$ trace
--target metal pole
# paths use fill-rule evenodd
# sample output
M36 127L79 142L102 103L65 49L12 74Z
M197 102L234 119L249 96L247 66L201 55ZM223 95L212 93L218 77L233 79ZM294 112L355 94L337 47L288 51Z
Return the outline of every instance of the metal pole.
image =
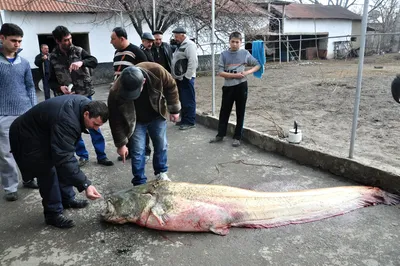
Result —
M156 31L156 4L155 0L153 0L153 31Z
M286 43L287 52L286 50L287 55L287 59L286 62L289 62L289 39L287 35L286 37L286 41L287 45Z
M121 23L121 27L124 28L123 12L121 10L120 13L120 17Z
M279 30L278 28L279 32L278 34L279 42L279 62L281 65L281 24L279 18L278 21L279 25L278 23Z
M355 140L356 136L357 123L358 117L360 98L361 91L362 75L364 59L365 46L366 36L366 32L368 16L368 10L369 0L365 0L364 3L363 15L362 22L361 33L360 50L358 68L358 74L357 81L356 94L354 108L354 112L352 126L351 139L349 155L349 158L353 158Z
M212 27L211 40L211 44L212 64L212 116L215 116L215 72L215 46L214 48L215 42L214 38L215 30L215 0L212 0Z

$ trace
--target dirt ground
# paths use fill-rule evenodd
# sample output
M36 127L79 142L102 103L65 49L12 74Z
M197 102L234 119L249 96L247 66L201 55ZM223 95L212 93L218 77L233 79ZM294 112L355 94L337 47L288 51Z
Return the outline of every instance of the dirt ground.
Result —
M303 140L299 145L343 157L349 157L351 131L355 99L358 64L358 58L345 61L327 60L267 64L262 80L249 76L249 89L245 121L245 126L277 138L282 130L286 135L296 119L303 134ZM361 162L393 172L400 175L400 151L399 147L400 135L399 117L400 105L395 102L391 96L390 85L396 74L400 73L400 54L385 54L387 55L365 57L359 115L354 154L354 159ZM212 104L212 77L198 77L196 81L197 110L211 114ZM221 102L223 78L216 77L216 116L218 116ZM234 110L229 120L236 121Z

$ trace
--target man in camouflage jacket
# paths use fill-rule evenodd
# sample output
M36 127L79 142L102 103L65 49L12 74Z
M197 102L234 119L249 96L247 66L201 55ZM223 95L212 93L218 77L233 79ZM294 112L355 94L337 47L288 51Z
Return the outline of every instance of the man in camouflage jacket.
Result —
M91 99L93 94L95 93L90 74L89 69L97 67L97 59L82 48L72 44L72 38L71 34L67 28L63 26L57 26L52 33L57 45L50 55L50 76L49 83L51 88L55 93L55 95L61 95L76 94L85 96ZM114 163L108 159L105 152L105 141L100 129L97 130L91 129L89 131L96 154L98 163L102 165L110 166ZM85 165L89 159L89 154L81 137L76 146L76 154L80 157L79 164L81 166Z

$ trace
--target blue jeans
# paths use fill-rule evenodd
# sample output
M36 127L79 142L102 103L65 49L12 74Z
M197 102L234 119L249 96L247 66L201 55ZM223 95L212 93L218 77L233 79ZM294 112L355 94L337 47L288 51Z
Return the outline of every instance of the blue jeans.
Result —
M105 151L105 141L100 129L96 130L92 129L89 129L89 131L94 148L97 156L97 160L101 160L107 158ZM81 136L76 145L76 149L75 151L76 153L80 158L89 159L89 154L85 146L85 144ZM89 99L92 100L92 96L88 96Z
M152 141L154 149L153 158L153 164L154 174L156 175L162 172L167 172L168 168L167 163L167 139L166 135L167 123L163 117L155 119L149 123L137 123L133 134L130 139L131 144L130 149L132 169L133 178L131 182L134 186L146 183L147 179L144 172L145 170L145 157L146 135L146 131L147 131Z
M194 84L195 78L191 78L190 80L185 78L184 77L182 81L178 80L176 80L179 92L179 96L182 108L181 111L181 124L195 125L196 113L196 106L195 91Z

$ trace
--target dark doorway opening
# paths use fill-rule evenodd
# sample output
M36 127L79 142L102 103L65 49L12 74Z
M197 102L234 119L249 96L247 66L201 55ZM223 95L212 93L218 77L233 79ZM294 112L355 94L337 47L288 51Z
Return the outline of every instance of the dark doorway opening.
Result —
M72 40L74 45L82 47L85 50L90 53L90 47L89 42L88 33L72 33ZM38 53L40 53L40 46L43 44L48 44L50 53L56 46L57 45L51 34L38 34L39 45L38 49Z

